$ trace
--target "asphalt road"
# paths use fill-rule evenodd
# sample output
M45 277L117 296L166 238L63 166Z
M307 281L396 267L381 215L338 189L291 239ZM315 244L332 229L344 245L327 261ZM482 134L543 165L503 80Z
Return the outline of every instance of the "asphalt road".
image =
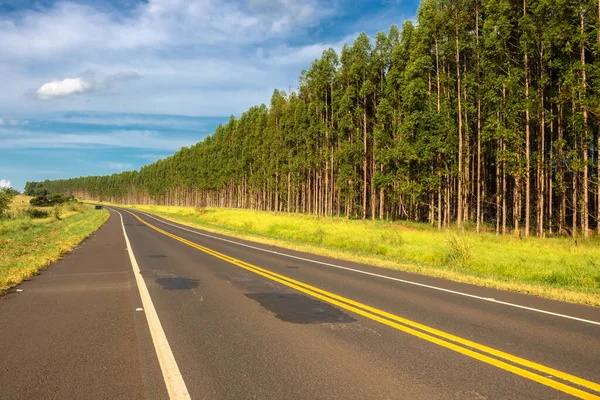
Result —
M112 210L108 222L78 248L34 278L0 298L0 399L80 398L305 399L531 399L600 398L600 309L580 306L321 257L231 238L181 226L143 213Z

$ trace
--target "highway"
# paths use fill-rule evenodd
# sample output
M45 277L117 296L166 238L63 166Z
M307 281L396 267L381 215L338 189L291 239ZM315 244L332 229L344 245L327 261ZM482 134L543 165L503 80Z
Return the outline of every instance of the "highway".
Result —
M575 398L600 399L600 309L582 306L327 258L250 242L183 226L139 211L111 207L107 223L62 260L0 298L0 399L60 398L191 399L552 399Z

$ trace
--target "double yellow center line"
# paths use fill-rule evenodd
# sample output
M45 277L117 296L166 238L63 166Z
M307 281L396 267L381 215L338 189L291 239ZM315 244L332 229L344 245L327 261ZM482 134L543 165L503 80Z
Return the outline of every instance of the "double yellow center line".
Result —
M163 230L145 221L135 214L127 211L141 222L154 230L185 244L232 264L316 298L414 336L531 380L582 399L600 399L600 384L518 357L419 323L335 294L245 262L218 252ZM584 390L589 390L597 394L591 393Z

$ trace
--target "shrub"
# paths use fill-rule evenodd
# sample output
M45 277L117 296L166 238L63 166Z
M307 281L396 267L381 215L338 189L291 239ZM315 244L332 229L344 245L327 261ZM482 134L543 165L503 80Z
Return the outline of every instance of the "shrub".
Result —
M50 214L46 211L31 207L27 209L26 208L25 213L26 215L33 219L47 218Z
M32 228L32 224L30 220L27 220L23 222L19 227L21 230L26 231Z
M206 213L206 208L202 206L196 206L195 209L196 213L200 214L201 215L202 215Z
M50 206L48 198L45 196L38 196L36 197L31 199L30 201L30 205L35 206L43 207L46 206Z
M11 202L12 198L10 195L4 193L0 193L0 218L2 218L8 210Z
M471 245L465 236L452 235L445 241L449 248L449 253L447 254L446 261L449 265L458 267L462 268L467 267L471 259Z
M72 198L58 194L54 194L50 195L41 195L34 198L30 200L30 204L34 206L42 207L53 206L58 204L62 204L68 202L72 200Z
M322 244L326 234L324 230L321 226L318 226L314 234L315 240L313 240L317 243Z
M62 206L60 205L55 205L52 212L53 216L56 220L61 220L62 212L63 214Z
M79 212L83 212L83 208L82 205L75 200L68 203L68 210L70 211Z

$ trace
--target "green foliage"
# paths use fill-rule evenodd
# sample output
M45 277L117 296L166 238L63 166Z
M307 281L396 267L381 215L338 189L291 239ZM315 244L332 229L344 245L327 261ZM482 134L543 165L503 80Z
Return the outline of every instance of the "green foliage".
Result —
M12 198L8 195L3 193L0 193L0 218L6 217Z
M5 187L0 189L0 193L1 193L14 197L21 194L20 193L18 190L17 190L11 187Z
M49 212L47 211L32 207L31 207L24 210L24 214L33 219L47 218L49 216Z
M13 198L19 194L19 192L9 187L5 187L0 189L0 219L5 218L9 216L8 212L10 207L10 203L12 202Z
M33 206L44 207L48 207L56 205L65 203L70 201L73 199L70 197L64 196L60 194L53 194L51 195L44 195L38 196L30 200L30 204Z
M446 241L449 251L446 257L446 263L453 267L464 268L468 268L472 257L471 254L471 245L469 241L465 236L459 235L451 235L447 237Z
M63 209L62 205L55 205L53 208L52 212L52 216L57 220L61 220L62 218L63 213Z

